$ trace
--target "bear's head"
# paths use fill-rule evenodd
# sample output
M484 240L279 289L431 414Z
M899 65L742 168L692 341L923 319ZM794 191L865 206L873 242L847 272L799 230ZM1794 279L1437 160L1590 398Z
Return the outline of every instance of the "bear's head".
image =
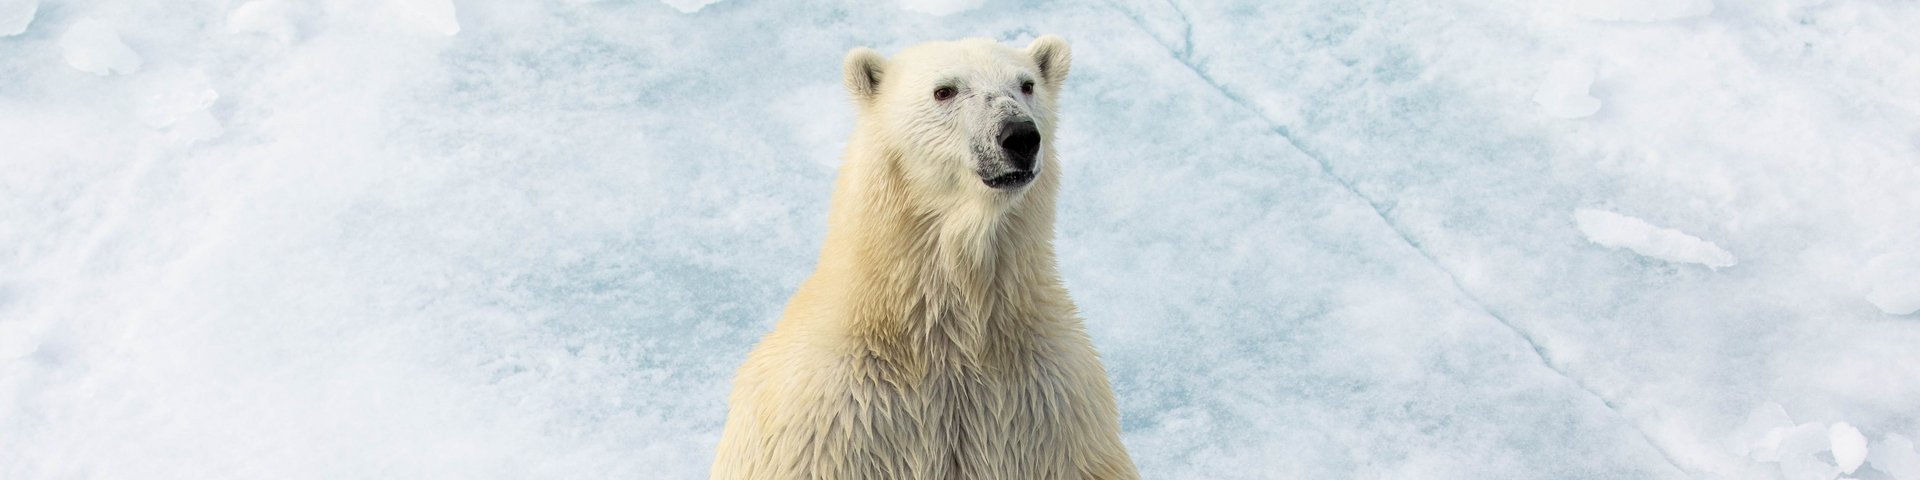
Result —
M859 109L861 129L894 165L901 177L919 191L971 197L1013 197L1022 195L1029 185L1056 167L1051 164L1056 98L1070 66L1069 46L1059 37L1046 34L1022 50L981 38L919 44L887 59L872 49L855 48L844 59L845 83Z

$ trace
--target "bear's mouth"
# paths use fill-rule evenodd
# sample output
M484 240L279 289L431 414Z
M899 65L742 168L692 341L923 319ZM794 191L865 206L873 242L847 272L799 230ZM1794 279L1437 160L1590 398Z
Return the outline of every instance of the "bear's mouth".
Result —
M983 179L984 183L991 188L1000 189L1009 189L1023 186L1031 182L1035 174L1031 171L1015 171L993 177Z

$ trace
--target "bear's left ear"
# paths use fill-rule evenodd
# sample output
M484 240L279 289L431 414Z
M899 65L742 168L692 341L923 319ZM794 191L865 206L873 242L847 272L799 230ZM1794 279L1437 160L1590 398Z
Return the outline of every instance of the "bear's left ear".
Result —
M1039 73L1047 87L1057 90L1063 82L1069 71L1071 62L1070 47L1064 39L1055 35L1048 34L1035 39L1027 48L1028 55L1032 58L1039 69Z
M853 97L864 106L873 100L878 94L884 71L885 58L876 51L863 47L853 49L844 57L843 64L845 86Z

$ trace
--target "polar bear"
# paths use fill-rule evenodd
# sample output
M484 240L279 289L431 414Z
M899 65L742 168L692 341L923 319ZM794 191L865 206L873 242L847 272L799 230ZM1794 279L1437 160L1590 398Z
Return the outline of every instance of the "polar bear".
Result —
M1062 175L1054 150L1056 100L1071 63L1066 41L1048 34L1019 50L983 38L916 45L889 59L868 48L853 49L843 61L846 86L858 107L858 120L835 184L827 236L814 274L797 291L774 330L755 347L737 376L712 473L712 479L1137 479L1137 474L1121 441L1117 410L1108 379L1056 270L1052 245L1055 195Z

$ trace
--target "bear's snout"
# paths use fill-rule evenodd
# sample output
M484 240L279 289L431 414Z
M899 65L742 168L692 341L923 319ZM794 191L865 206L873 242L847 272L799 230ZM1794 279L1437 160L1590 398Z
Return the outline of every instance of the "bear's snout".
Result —
M1010 119L1003 122L1001 130L999 143L1006 155L1011 167L1019 171L1032 171L1041 141L1041 136L1034 122L1024 119Z
M1010 118L1002 121L998 139L998 143L1002 151L1002 162L987 160L981 166L981 177L989 187L1000 189L1011 189L1025 185L1035 178L1034 169L1042 138L1035 124L1031 119L1019 118Z

